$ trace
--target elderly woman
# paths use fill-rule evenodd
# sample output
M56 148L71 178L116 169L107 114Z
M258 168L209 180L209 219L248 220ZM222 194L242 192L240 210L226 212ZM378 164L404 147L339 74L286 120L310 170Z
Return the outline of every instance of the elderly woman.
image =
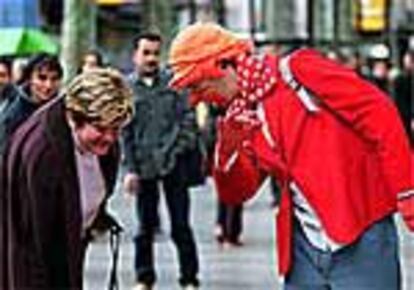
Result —
M82 267L89 234L94 229L103 230L108 220L105 210L105 205L115 183L119 155L117 141L119 131L130 119L133 113L132 92L118 71L106 69L92 70L78 76L68 85L64 96L51 102L22 125L12 137L3 162L1 192L6 214L2 216L1 229L2 245L0 254L1 268L1 289L82 289Z

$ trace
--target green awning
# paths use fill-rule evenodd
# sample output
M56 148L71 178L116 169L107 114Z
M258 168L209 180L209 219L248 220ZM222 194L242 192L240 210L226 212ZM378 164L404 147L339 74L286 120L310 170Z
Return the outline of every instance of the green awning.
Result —
M10 28L0 28L0 55L5 55L22 56L29 55L35 53L44 52L54 54L58 54L58 44L49 36L45 33L38 29L32 28Z

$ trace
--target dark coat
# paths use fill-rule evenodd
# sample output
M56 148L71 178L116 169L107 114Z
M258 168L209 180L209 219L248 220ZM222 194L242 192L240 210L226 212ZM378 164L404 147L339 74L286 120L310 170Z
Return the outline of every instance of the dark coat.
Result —
M0 255L2 269L0 289L82 289L82 271L85 243L81 236L82 219L81 214L80 193L75 161L73 140L64 115L64 106L61 98L53 101L37 112L20 127L13 136L7 149L2 169L1 194L5 212L1 225L2 244ZM115 183L118 160L118 151L115 145L107 156L99 158L107 189L107 199ZM103 216L106 198L97 219Z
M41 104L34 101L33 100L28 93L27 87L21 87L15 88L13 97L9 97L9 103L0 116L0 154L2 154L5 149L10 138L14 131L39 108Z
M126 171L138 173L141 179L151 179L162 178L174 170L179 163L184 164L184 172L179 177L188 185L196 185L203 182L204 177L201 171L202 156L200 148L199 134L195 120L195 111L189 108L186 95L178 93L167 86L171 76L167 71L161 71L156 78L152 86L148 86L140 79L136 73L131 74L128 79L134 91L134 102L136 113L131 121L122 132L125 158Z
M407 71L397 77L394 84L395 88L395 101L400 113L406 132L410 139L411 145L414 146L414 137L411 132L410 125L412 119L414 119L413 103L414 91L414 74Z
M0 117L10 105L19 95L19 91L17 87L13 84L10 83L5 86L0 92Z

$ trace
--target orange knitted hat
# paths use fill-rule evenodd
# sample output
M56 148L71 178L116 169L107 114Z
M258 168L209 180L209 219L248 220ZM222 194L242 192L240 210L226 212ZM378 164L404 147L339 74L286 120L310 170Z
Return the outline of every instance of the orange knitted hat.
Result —
M198 81L205 79L219 77L221 76L221 71L217 65L219 60L233 57L243 53L252 51L253 47L251 42L237 37L236 35L214 23L196 23L185 28L176 36L171 45L169 57L169 63L174 73L174 77L170 82L171 87L177 89L184 88Z

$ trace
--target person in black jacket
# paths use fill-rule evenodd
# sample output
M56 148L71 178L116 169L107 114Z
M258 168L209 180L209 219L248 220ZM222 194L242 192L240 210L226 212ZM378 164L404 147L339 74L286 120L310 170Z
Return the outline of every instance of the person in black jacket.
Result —
M158 206L160 195L159 185L162 185L171 222L171 237L177 249L180 273L179 282L184 289L196 289L199 283L198 278L199 263L196 245L190 222L190 205L189 186L193 181L188 179L190 171L186 160L191 159L188 154L195 148L197 139L197 132L194 112L188 108L186 97L169 88L170 73L160 68L160 60L161 38L157 33L143 33L134 40L134 50L133 59L135 66L135 70L129 77L129 81L134 91L134 102L136 113L130 124L123 130L123 139L126 173L124 177L124 188L126 192L136 195L136 203L138 223L138 232L135 238L135 268L137 284L134 289L145 290L151 290L156 281L156 273L154 265L154 235L157 231L159 226Z
M395 101L401 115L405 129L409 137L412 146L414 146L414 128L412 127L414 124L414 107L413 103L414 93L414 50L412 51L408 51L404 54L403 59L403 70L401 74L397 76L394 83L395 89Z
M0 117L0 153L4 150L10 137L17 128L36 110L42 105L58 95L60 85L63 74L63 70L57 56L41 53L32 57L24 68L22 78L17 89L17 96L4 108L3 113Z

